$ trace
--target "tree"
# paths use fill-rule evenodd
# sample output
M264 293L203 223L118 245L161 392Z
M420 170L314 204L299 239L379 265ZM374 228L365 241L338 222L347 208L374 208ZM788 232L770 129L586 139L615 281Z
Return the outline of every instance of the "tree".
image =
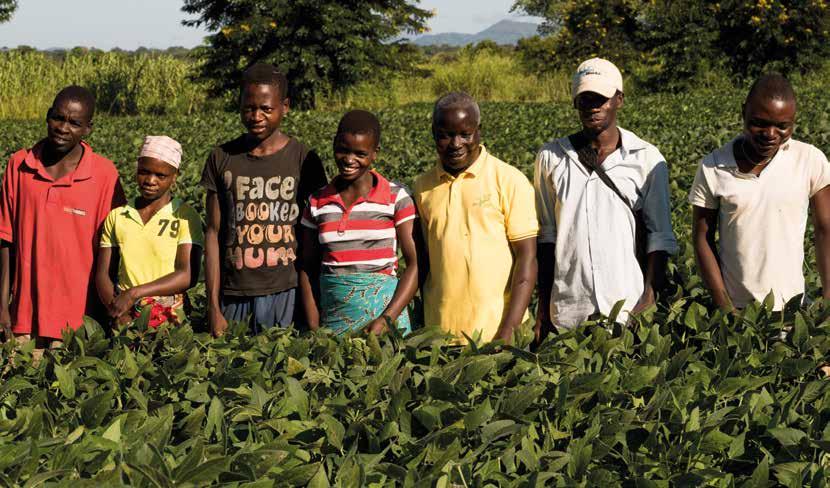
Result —
M213 95L220 95L236 89L242 71L256 62L269 62L279 67L288 77L293 105L303 108L313 108L316 93L342 90L381 70L404 70L412 67L418 53L410 44L396 39L402 33L424 32L432 12L417 7L417 2L397 0L184 0L183 12L199 15L197 19L182 21L186 26L204 26L211 33L206 39L206 44L194 50L201 61L198 78L207 81Z
M18 5L17 0L0 0L0 23L6 22L10 20L12 16Z
M548 33L548 38L526 41L519 46L520 55L530 69L557 68L598 54L618 63L623 71L636 71L640 81L652 87L679 88L691 83L715 67L727 74L750 77L772 69L784 72L804 72L823 63L830 53L830 5L823 0L611 0L604 2L585 0L516 0L512 9L547 19L541 31ZM533 63L532 57L545 58L543 63Z
M575 69L580 61L597 56L607 58L622 67L637 56L638 11L643 3L639 0L610 0L599 2L592 0L517 0L511 10L546 19L540 27L541 38L531 38L519 43L519 53L525 64L533 69L554 70L562 68ZM533 61L536 56L541 61Z

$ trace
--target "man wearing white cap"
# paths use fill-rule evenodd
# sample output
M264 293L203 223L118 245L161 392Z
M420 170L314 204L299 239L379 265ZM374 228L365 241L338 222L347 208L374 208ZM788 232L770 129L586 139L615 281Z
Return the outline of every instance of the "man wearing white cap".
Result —
M643 311L655 302L656 281L663 275L668 254L676 252L677 246L671 225L667 164L657 148L616 124L616 116L624 101L622 76L619 70L608 60L594 58L581 63L573 77L572 96L582 127L578 133L551 141L543 146L536 159L534 180L540 229L538 240L539 284L539 308L537 316L537 336L543 336L554 327L573 328L596 314L609 315L618 301L624 301L616 320L624 323L630 314Z
M140 195L134 202L112 210L104 222L96 273L96 286L102 301L107 307L110 317L117 323L123 325L140 316L145 309L149 309L148 325L155 327L165 322L178 325L184 317L185 293L198 279L204 240L201 221L197 213L187 204L172 196L171 189L177 178L182 157L182 148L178 142L167 136L147 136L141 149L137 163L136 179ZM116 283L109 274L110 266L115 253L120 256Z

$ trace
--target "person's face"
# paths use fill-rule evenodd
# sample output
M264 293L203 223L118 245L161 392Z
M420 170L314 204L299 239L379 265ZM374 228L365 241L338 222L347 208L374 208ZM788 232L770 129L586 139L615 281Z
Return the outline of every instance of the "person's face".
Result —
M81 139L91 133L91 122L88 109L81 102L63 99L56 102L47 112L47 142L52 149L59 153L65 154L72 150L80 143Z
M433 124L433 134L439 158L443 166L449 169L460 171L465 169L474 163L479 154L480 134L480 128L471 110L460 108L452 108L439 112Z
M769 158L775 155L778 150L791 136L793 132L796 114L795 102L768 98L761 96L756 96L746 102L744 109L744 132L747 141L755 153L762 158Z
M136 181L141 195L144 199L152 201L164 196L170 189L176 180L178 172L173 166L163 161L150 157L142 157L138 159L136 175Z
M623 95L619 92L610 98L605 97L600 94L593 92L581 92L574 100L574 106L578 113L580 121L584 129L592 133L598 134L616 125L617 112L623 103Z
M334 143L334 155L336 164L339 170L339 177L345 181L356 181L367 173L376 159L378 147L373 134L366 134L339 133L335 136Z
M289 99L282 96L277 86L266 84L247 84L242 91L240 101L242 122L247 130L249 135L260 141L265 140L277 131L283 118L289 109Z

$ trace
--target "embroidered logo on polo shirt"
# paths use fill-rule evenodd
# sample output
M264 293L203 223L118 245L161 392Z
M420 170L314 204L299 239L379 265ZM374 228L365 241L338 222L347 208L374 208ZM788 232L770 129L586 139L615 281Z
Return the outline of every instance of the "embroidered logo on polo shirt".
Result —
M491 201L490 203L491 195L491 194L487 193L489 194L484 194L477 200L473 202L473 205L478 207L491 206Z
M86 210L64 206L63 209L65 212L81 216L86 216L87 214Z

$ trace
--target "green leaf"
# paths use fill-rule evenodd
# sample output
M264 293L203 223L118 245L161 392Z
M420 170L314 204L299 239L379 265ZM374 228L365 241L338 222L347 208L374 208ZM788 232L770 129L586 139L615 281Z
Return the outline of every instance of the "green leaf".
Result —
M804 351L804 347L809 339L809 332L803 316L799 311L795 315L794 325L791 334L793 345L800 351Z
M660 372L661 368L658 366L637 366L632 369L622 385L627 391L635 393L647 387L654 386L654 381Z
M769 485L769 459L766 455L763 460L754 470L752 474L751 479L749 483L749 487L756 488L763 488Z
M329 488L330 486L328 479L326 475L326 471L324 465L321 463L318 468L317 472L315 474L311 479L308 484L308 488Z
M72 474L72 470L54 470L50 471L36 474L29 479L24 486L24 488L34 488L42 486L46 481L68 475Z
M68 399L74 399L76 394L75 379L74 374L67 370L63 365L55 364L53 369L58 380L60 390L64 397Z
M94 428L100 425L111 410L111 405L114 395L114 391L109 391L95 395L81 403L81 418L87 428Z
M734 437L730 445L728 453L728 459L737 459L744 455L745 451L745 436L746 432L741 432L739 435Z
M491 419L494 413L490 403L489 398L485 398L483 402L481 402L471 411L464 416L464 422L465 428L469 431L475 430Z
M790 462L777 464L773 468L777 481L785 486L801 486L805 474L811 466L811 462Z
M785 446L792 446L797 445L807 436L803 431L796 429L783 427L785 428L771 428L766 431L773 436L780 443Z
M205 429L205 439L211 439L212 434L216 434L217 439L222 440L224 436L224 406L219 398L220 397L212 397L208 411L207 422Z
M203 462L189 470L181 474L176 481L183 483L192 483L197 485L202 484L208 484L213 482L227 469L228 459L224 458L215 458Z
M115 443L121 443L121 418L119 417L106 429L102 436L103 438L111 441Z

